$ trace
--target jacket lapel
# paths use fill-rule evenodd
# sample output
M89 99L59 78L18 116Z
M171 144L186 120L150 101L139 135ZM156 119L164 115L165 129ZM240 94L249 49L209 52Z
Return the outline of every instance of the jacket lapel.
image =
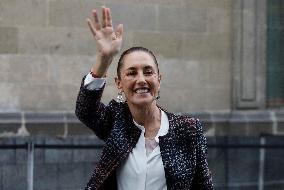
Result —
M129 154L137 143L139 138L141 134L141 130L136 127L132 121L132 117L129 110L127 106L123 105L119 105L115 111L116 114L114 122L114 126L111 133L109 138L107 140L103 150L102 155L89 182L87 187L92 187L89 189L99 189L103 184L107 178L114 174L116 170L128 156Z
M160 137L160 146L163 164L165 169L166 181L168 189L186 189L186 187L189 187L192 179L196 164L196 133L194 125L189 125L186 116L175 115L171 113L166 112L169 120L169 129L168 133L164 136Z

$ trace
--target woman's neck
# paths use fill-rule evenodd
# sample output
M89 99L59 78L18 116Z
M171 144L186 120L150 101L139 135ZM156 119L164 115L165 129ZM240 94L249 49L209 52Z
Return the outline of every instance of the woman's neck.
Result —
M140 125L143 125L147 131L147 126L156 126L157 123L161 124L160 123L161 119L161 115L160 110L156 104L155 100L152 104L143 106L128 105L133 118L135 122L136 122Z

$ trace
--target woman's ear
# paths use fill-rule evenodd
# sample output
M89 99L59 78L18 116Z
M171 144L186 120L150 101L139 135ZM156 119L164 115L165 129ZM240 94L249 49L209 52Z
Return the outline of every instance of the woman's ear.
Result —
M161 84L161 79L162 77L160 73L158 77L159 85Z
M121 80L117 77L115 77L115 81L116 85L119 90L122 89L121 84Z

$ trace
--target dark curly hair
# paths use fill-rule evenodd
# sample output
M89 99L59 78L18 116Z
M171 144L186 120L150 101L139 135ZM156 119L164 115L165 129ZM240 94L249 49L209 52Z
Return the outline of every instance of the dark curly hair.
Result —
M120 80L121 74L120 76L120 71L123 64L123 60L125 56L131 53L136 51L140 51L148 53L153 59L157 67L158 71L159 74L159 69L157 60L153 52L150 50L144 47L132 47L128 49L123 52L120 57L117 65L117 75Z

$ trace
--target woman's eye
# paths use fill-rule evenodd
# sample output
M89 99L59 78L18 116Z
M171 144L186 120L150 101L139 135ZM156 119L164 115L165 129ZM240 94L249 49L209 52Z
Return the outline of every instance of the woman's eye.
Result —
M145 71L145 74L148 75L152 75L153 73L153 71L152 70L149 70Z
M127 73L128 77L129 76L137 74L133 71Z

